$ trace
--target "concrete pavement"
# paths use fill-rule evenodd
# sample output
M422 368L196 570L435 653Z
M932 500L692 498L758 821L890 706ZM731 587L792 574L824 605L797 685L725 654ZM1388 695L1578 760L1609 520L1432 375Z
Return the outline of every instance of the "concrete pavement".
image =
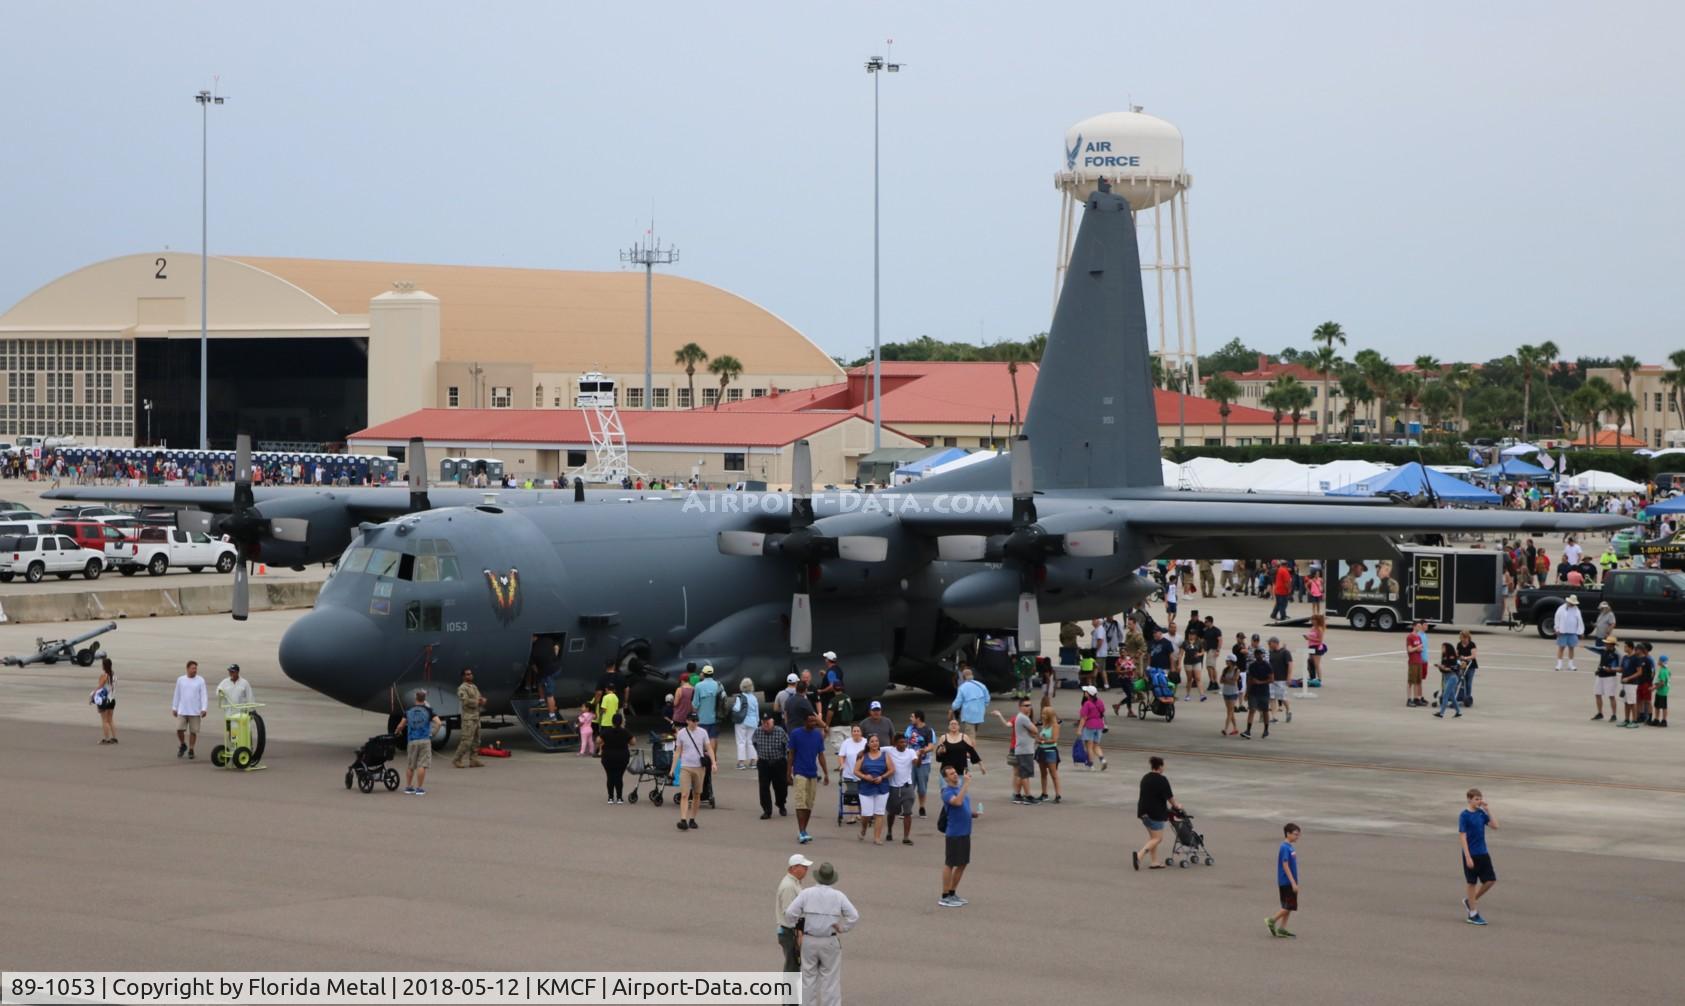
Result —
M1010 806L1003 730L984 733L988 772L973 784L985 801L962 910L937 908L942 845L931 818L915 819L914 846L862 844L820 812L808 856L834 862L865 921L846 941L849 1000L907 995L980 1002L1164 996L1199 1004L1283 994L1303 1003L1404 1002L1451 995L1501 1003L1578 1003L1615 996L1667 997L1672 931L1685 907L1685 788L1677 780L1678 734L1591 724L1590 675L1550 672L1550 644L1526 633L1482 632L1476 708L1458 721L1403 707L1402 636L1334 630L1323 687L1265 742L1220 737L1221 701L1185 704L1174 723L1111 720L1108 772L1065 772L1063 805ZM759 821L752 772L736 773L723 740L718 810L701 812L701 832L679 833L671 806L605 806L598 764L569 755L542 755L518 742L512 760L460 771L438 757L426 798L343 789L351 748L385 723L292 686L274 666L275 643L295 613L257 613L243 627L216 617L129 621L107 639L119 662L119 746L99 747L88 670L63 667L0 671L0 941L9 967L530 968L776 967L771 893L794 842L794 818ZM246 668L270 723L269 770L240 776L199 762L177 761L167 719L170 683L191 654L215 685L229 659ZM1164 754L1178 797L1198 814L1216 865L1134 874L1127 852L1143 838L1134 816L1135 788L1148 752ZM1482 787L1504 827L1490 835L1500 882L1487 904L1487 929L1463 924L1455 818L1469 784ZM1272 854L1286 819L1302 824L1304 889L1295 942L1269 938L1262 923L1274 907ZM1261 630L1264 601L1190 598L1228 632ZM924 693L892 692L885 704L898 724L914 706L935 712L947 702ZM13 653L38 627L0 627L0 650ZM1063 692L1058 706L1069 721L1076 697Z

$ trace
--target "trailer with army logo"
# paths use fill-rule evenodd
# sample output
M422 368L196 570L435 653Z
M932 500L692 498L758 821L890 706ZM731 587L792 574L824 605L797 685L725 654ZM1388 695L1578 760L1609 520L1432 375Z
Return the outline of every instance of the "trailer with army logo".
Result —
M1422 618L1434 625L1470 626L1504 624L1503 553L1487 549L1405 546L1401 546L1396 555L1366 560L1335 559L1326 561L1326 617L1346 618L1353 629L1389 631Z

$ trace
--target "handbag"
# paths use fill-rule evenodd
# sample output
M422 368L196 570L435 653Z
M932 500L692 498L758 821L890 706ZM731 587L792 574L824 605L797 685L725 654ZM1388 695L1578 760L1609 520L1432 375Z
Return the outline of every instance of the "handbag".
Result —
M1072 757L1073 762L1077 764L1088 764L1085 746L1080 738L1073 742Z
M948 815L949 807L945 801L940 811L936 823L936 827L939 833L945 833L948 822Z

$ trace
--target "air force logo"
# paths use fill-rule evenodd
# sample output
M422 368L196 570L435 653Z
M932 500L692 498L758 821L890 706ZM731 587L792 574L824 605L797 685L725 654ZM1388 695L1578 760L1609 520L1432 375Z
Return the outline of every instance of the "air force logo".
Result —
M1082 149L1083 143L1082 134L1077 135L1074 145L1066 150L1067 160L1067 170L1074 170L1078 156Z

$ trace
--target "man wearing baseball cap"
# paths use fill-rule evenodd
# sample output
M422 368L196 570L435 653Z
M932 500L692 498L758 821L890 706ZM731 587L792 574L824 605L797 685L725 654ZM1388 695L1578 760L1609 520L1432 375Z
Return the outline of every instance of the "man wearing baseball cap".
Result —
M800 971L800 935L798 930L786 923L786 912L802 891L802 882L806 877L813 862L799 853L789 857L786 872L777 887L775 921L778 942L784 953L783 972L794 973Z
M216 694L219 704L224 707L234 705L249 704L254 702L252 687L248 681L243 680L239 664L230 664L227 668L227 678L216 687Z
M873 736L878 736L880 743L880 747L887 751L892 745L895 731L892 721L883 712L881 702L875 700L870 703L868 715L860 724L863 736L868 739Z
M820 686L818 690L819 710L827 729L831 726L837 701L844 691L843 672L838 662L837 652L828 650L823 653L825 665Z
M1578 670L1574 658L1576 648L1585 629L1577 595L1570 594L1556 610L1554 617L1554 629L1556 636L1557 655L1555 670L1559 671L1563 669L1563 662L1566 657L1568 671Z
M859 921L859 914L846 895L834 886L839 878L838 871L830 862L819 864L814 873L818 886L804 889L785 910L785 925L800 929L801 967L803 990L802 1002L808 1006L842 1006L841 979L842 956L839 936L852 929Z

